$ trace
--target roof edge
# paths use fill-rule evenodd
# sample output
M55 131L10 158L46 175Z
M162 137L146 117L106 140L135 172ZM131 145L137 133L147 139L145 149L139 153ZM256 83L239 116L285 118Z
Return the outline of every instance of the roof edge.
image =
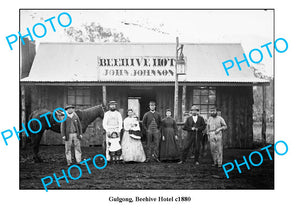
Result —
M40 42L40 45L47 44L60 44L79 45L176 45L176 43L168 42L110 42L106 43L98 42ZM180 44L189 45L241 45L241 42L231 43L230 42L226 43L202 43L184 42L180 42Z

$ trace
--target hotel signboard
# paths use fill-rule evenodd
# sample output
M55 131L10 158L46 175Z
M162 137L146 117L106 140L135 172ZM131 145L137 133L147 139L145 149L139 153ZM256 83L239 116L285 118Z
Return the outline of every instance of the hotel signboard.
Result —
M110 78L112 79L117 77L120 78L124 77L127 78L137 79L142 76L145 80L145 77L150 79L154 77L158 77L162 79L173 79L175 72L175 59L172 57L161 57L157 56L147 57L132 57L106 58L97 56L97 70L99 79Z

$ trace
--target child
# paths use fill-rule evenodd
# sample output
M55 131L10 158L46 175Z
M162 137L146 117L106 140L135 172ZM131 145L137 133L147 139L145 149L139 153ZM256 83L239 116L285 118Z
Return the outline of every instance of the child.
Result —
M134 116L134 120L131 127L129 131L129 136L134 139L139 140L141 140L142 135L140 126L139 121L137 116Z
M112 132L108 138L108 146L109 154L111 158L112 162L113 163L117 162L117 164L120 160L120 159L122 152L120 144L120 139L117 132Z

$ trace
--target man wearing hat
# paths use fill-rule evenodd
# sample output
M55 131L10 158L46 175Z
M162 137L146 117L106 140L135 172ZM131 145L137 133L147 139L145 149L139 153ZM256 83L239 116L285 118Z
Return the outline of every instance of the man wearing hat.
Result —
M67 119L63 122L61 124L61 134L62 138L65 143L65 153L67 161L68 166L72 164L72 160L71 149L72 144L74 141L75 158L78 165L81 161L81 156L82 154L80 145L80 141L82 138L82 128L80 120L74 110L75 106L69 105L64 108L67 112Z
M159 113L155 111L156 105L154 101L150 101L149 103L150 111L146 112L144 116L142 121L144 129L146 130L147 134L147 140L146 157L146 162L150 161L152 157L155 161L159 162L158 157L158 152L160 139L160 135L161 117Z
M114 132L116 132L119 136L122 129L122 117L119 111L117 111L117 102L115 101L110 101L108 105L109 106L109 110L106 112L105 112L103 120L103 127L106 132L106 142L108 142L109 136ZM110 161L110 157L109 153L108 146L106 146L106 157L107 161Z
M182 158L179 164L181 164L185 162L187 158L188 153L193 144L194 144L195 151L194 149L195 154L195 158L194 161L196 165L199 165L199 158L200 148L202 145L202 139L203 135L202 133L206 126L205 122L202 116L198 115L199 108L198 110L197 106L193 105L191 108L191 111L192 115L187 118L184 125L183 130L187 130L187 142L184 149L183 148Z

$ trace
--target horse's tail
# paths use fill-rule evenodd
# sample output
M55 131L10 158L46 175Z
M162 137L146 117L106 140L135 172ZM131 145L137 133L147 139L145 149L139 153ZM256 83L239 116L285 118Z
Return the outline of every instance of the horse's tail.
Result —
M32 143L31 133L32 132L28 131L29 133L29 137L26 137L26 141L22 147L22 149L26 149L27 146L31 147ZM34 114L34 111L29 115L28 120L29 121L33 118Z
M28 120L28 121L32 119L33 117L33 113L35 112L33 112L29 115Z
M28 120L29 121L34 118L39 118L40 115L46 112L46 110L44 109L37 109L39 110L31 111L33 112L29 115ZM33 143L33 139L32 137L33 133L29 131L28 130L29 136L30 137L26 137L26 145L30 145L29 146L33 145L34 141Z

